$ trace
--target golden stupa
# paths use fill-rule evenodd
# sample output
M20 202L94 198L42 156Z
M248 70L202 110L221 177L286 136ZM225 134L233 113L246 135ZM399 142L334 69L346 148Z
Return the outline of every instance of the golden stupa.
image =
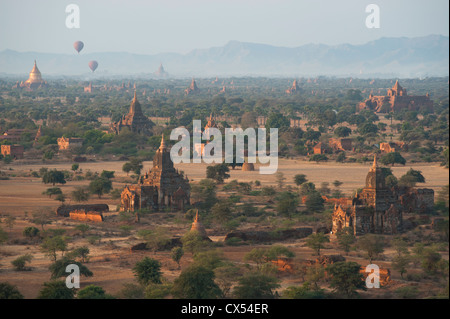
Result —
M30 89L34 89L42 87L48 84L47 83L47 82L42 79L42 77L41 73L38 68L35 59L33 68L29 74L29 79L24 82L22 82L20 86L26 88Z

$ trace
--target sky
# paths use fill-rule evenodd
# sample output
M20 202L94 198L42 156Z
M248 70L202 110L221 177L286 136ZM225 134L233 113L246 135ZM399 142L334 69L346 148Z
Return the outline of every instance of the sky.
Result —
M449 0L347 0L343 1L331 0L126 0L0 0L0 51L7 49L23 52L74 53L73 42L80 40L86 45L81 53L108 52L127 52L141 54L174 53L187 53L191 50L222 46L232 40L288 47L296 47L311 43L333 45L345 43L361 44L384 37L418 37L432 34L449 35ZM380 9L380 28L366 28L366 6L370 4L376 4ZM80 28L67 28L66 23L66 6L76 4L80 11Z

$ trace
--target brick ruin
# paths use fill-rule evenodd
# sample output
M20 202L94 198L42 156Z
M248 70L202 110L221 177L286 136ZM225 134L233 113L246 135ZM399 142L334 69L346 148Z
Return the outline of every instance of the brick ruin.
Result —
M81 221L103 222L103 214L100 212L92 211L78 210L74 210L69 213L70 220L71 219Z
M76 148L82 147L83 141L85 141L81 138L68 138L62 137L57 139L58 146L60 151L68 150Z
M119 121L111 123L109 129L110 133L119 134L122 129L126 127L132 132L149 136L153 135L152 134L152 130L154 123L147 118L143 113L135 91L133 100L130 105L129 113L127 115L123 115Z
M56 213L57 216L66 217L70 217L70 213L73 212L94 212L99 213L108 212L110 207L106 204L79 204L77 205L63 205L57 208Z
M161 144L153 159L153 166L145 175L140 176L138 184L124 186L125 187L121 194L121 210L133 212L138 209L151 209L158 210L166 207L175 208L183 211L185 206L190 203L190 187L188 179L181 173L176 170L170 156L170 152L165 143L163 135Z
M361 110L368 109L376 112L377 113L382 113L397 112L403 110L417 111L423 107L429 110L433 110L433 102L430 98L428 93L424 96L415 96L407 95L407 90L401 87L397 79L394 86L390 89L389 88L386 96L374 96L370 93L369 99L365 100L365 101L358 104L357 109Z
M403 231L403 214L406 212L410 213L415 212L422 213L426 213L432 210L434 203L434 191L430 189L398 188L388 188L385 183L385 177L381 168L377 166L376 158L375 156L373 165L366 178L366 187L352 198L347 200L347 204L340 204L336 203L334 209L332 216L332 236L347 227L353 230L355 235L361 235L369 233L388 234L396 234Z
M15 144L13 145L1 145L1 154L4 156L10 156L15 159L23 159L24 157L24 146L22 145Z

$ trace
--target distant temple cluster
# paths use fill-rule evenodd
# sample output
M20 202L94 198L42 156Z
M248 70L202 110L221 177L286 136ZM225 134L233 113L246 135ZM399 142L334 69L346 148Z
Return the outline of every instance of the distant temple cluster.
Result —
M33 68L29 74L29 78L24 82L22 81L19 83L18 81L13 87L13 88L17 88L24 89L30 91L41 88L47 86L47 82L42 79L42 77L41 73L38 68L35 59Z
M381 168L377 166L376 158L375 156L373 165L366 178L366 185L361 192L357 193L354 198L346 199L335 204L334 210L332 216L332 234L334 235L345 228L350 228L355 235L361 235L369 233L388 234L396 234L403 231L403 213L428 213L432 210L434 203L434 191L431 189L419 189L404 187L398 187L390 188L386 186L384 173Z
M433 109L433 102L430 98L428 93L424 96L413 96L407 95L407 90L401 87L397 79L394 86L390 89L388 91L386 96L374 96L370 93L369 99L365 100L365 101L358 104L358 110L368 109L374 111L378 113L382 113L397 112L403 110L417 111L421 108Z
M297 83L297 80L294 80L292 86L285 91L288 95L289 94L295 93L300 91L300 89Z
M154 123L145 116L142 111L141 106L138 100L137 101L136 90L134 96L134 97L131 103L128 115L123 115L119 121L111 123L109 130L111 133L118 134L120 133L122 129L126 127L132 132L149 136L152 135L152 130Z
M139 178L139 184L131 185L125 187L121 194L121 210L131 212L141 209L152 209L157 210L168 207L184 211L184 206L190 204L190 187L188 179L181 173L176 170L170 156L170 152L165 143L163 135L161 144L153 159L153 167L144 175Z

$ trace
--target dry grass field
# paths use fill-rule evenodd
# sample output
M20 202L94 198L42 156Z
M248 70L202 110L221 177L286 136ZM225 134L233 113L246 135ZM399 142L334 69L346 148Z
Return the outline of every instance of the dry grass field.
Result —
M165 227L172 236L180 236L190 229L191 221L185 219L182 213L170 213L171 219L167 220L167 213L156 213L145 217L140 224L127 223L133 227L130 235L123 235L118 231L119 226L128 224L114 217L115 213L106 214L104 223L89 223L91 228L87 237L83 237L74 227L82 222L54 216L50 225L46 225L45 229L64 228L69 238L69 250L85 245L89 246L91 259L86 265L94 274L93 278L81 278L81 288L93 284L103 287L107 293L115 295L119 293L125 283L136 283L132 269L136 262L146 256L158 259L162 264L163 277L172 282L192 261L192 257L188 252L181 260L181 271L170 257L170 251L158 252L143 251L131 252L129 247L142 241L135 234L140 229L153 229L160 226ZM40 210L55 210L59 203L41 193L51 185L44 185L40 178L29 177L30 171L38 171L43 166L60 170L70 170L72 163L35 163L23 161L17 161L8 165L0 164L0 169L10 175L10 180L0 180L0 212L1 216L12 215L17 218L12 230L2 224L2 228L8 233L8 242L0 247L0 282L6 281L17 286L25 298L36 298L43 283L50 280L49 266L52 262L40 251L39 246L24 241L23 229L28 226L37 226L31 222L31 213ZM333 180L344 182L340 189L348 196L356 189L364 186L365 178L372 163L363 164L315 163L299 160L280 159L279 170L286 178L286 184L294 187L293 178L295 174L305 174L309 180L319 186L323 182L329 182L331 189ZM433 188L436 192L449 183L448 170L435 164L414 164L392 168L395 176L400 177L411 167L422 172L427 182L419 187ZM80 163L80 168L83 172L108 170L115 171L115 179L122 182L114 182L114 188L122 189L128 176L121 169L124 162L120 161ZM230 180L236 179L242 182L260 181L263 186L276 185L275 175L259 175L258 168L253 172L244 172L237 168L230 171ZM268 247L264 245L245 245L241 246L224 246L220 247L225 257L234 262L242 264L244 255L255 247ZM204 178L207 164L181 164L175 166L186 173L190 180L195 183ZM311 249L305 246L305 239L282 242L296 253L296 259L302 260L315 258ZM15 271L11 263L16 258L27 253L34 255L28 271ZM280 291L289 286L301 284L299 276L292 274L279 275L281 282ZM113 211L121 201L112 199L108 194L102 198L92 197L88 203L107 203ZM61 187L63 193L68 194L77 186L87 185L89 181L70 181ZM369 263L361 252L353 251L346 258L351 261L356 261L363 265ZM393 281L389 289L393 290L406 284L395 271L391 270ZM221 241L225 236L213 228L208 228L207 232L214 241ZM431 293L440 290L431 283L422 282L421 290ZM369 298L386 297L386 290L364 292ZM336 244L330 244L322 253L327 255L339 253ZM93 244L87 243L89 234L101 236L101 242ZM391 249L387 249L384 254L387 259L395 253ZM390 267L390 262L378 261L381 267ZM144 162L144 172L151 167L151 162ZM292 227L305 226L298 222L293 222ZM448 260L448 251L443 256ZM66 203L72 203L69 198Z

